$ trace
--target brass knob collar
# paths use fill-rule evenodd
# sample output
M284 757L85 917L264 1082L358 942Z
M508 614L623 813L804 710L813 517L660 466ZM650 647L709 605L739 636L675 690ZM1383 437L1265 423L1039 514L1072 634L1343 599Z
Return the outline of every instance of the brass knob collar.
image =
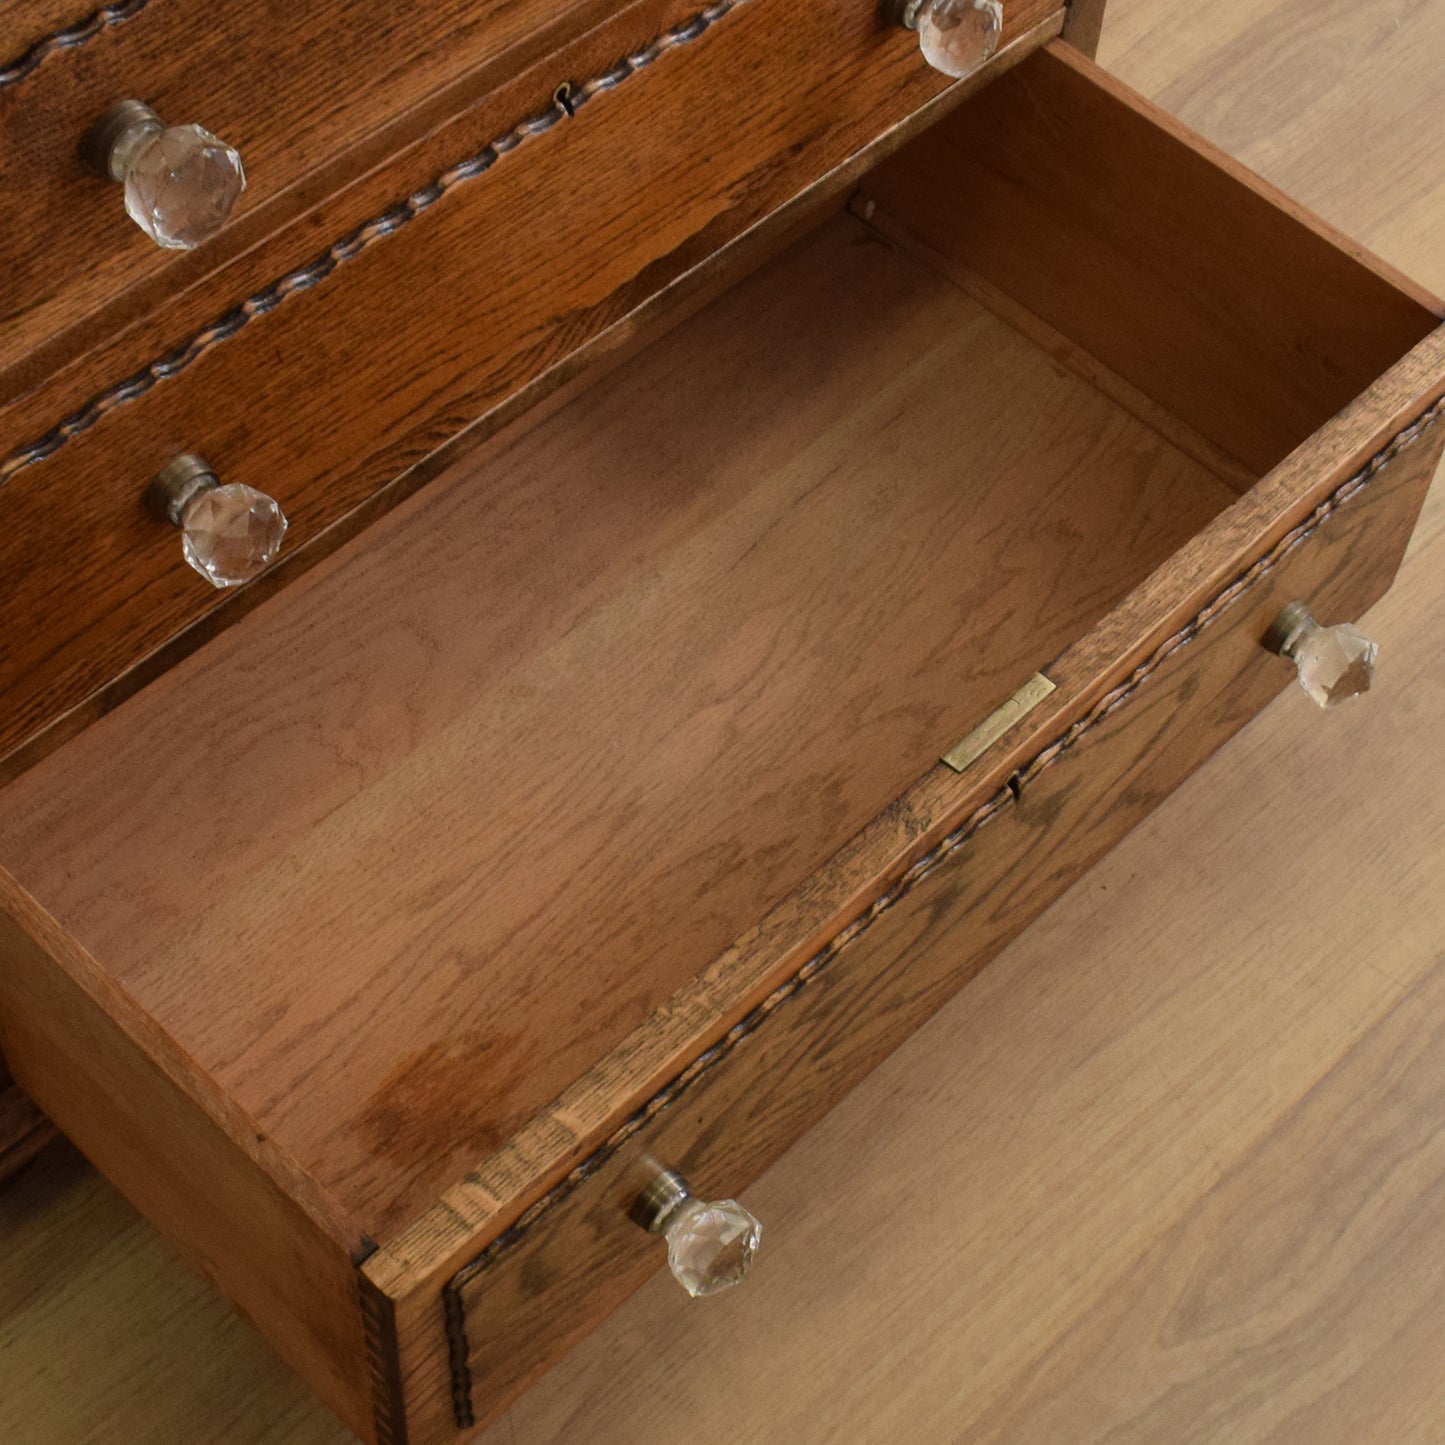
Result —
M146 504L155 515L177 527L182 526L186 510L199 495L220 485L218 477L210 465L197 454L181 454L172 459L153 479L146 492Z

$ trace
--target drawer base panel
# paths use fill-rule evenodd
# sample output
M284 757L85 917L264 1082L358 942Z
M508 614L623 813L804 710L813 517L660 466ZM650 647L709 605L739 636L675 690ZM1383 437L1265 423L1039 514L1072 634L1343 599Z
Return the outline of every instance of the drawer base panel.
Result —
M285 594L9 788L0 799L0 858L378 1240L402 1230L489 1151L500 1146L881 813L1037 666L1068 646L1236 500L1229 489L913 257L843 213L481 468L468 461L299 590ZM978 382L961 398L952 380L973 370ZM655 451L638 444L668 418Z

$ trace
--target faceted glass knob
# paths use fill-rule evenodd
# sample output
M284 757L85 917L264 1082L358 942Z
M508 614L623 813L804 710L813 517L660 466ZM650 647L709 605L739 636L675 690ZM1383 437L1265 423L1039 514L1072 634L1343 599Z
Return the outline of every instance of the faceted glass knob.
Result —
M666 1239L670 1270L689 1295L695 1298L710 1296L741 1283L748 1274L760 1243L761 1223L734 1199L711 1202L696 1199L679 1173L664 1169L635 1203L630 1214L637 1223Z
M1280 613L1265 641L1267 646L1295 663L1300 686L1319 707L1326 708L1370 690L1378 651L1376 643L1349 622L1325 627L1317 623L1303 602L1292 602Z
M760 1242L761 1222L735 1201L705 1202L691 1198L674 1212L664 1229L671 1271L691 1297L706 1297L741 1283L747 1275Z
M196 123L166 128L153 110L138 101L124 101L105 113L87 138L84 154L96 170L124 185L126 211L141 229L162 248L194 249L215 234L229 217L247 182L239 152Z
M236 586L252 579L276 557L289 524L277 502L265 494L241 483L229 483L204 491L187 506L182 519L184 556L190 565L217 588Z
M917 31L921 50L928 63L943 74L956 78L968 75L993 56L997 49L1003 28L1003 10L1000 0L905 0L902 15L904 26Z
M241 585L258 575L278 554L289 523L276 500L241 482L222 484L204 459L188 454L175 458L152 482L148 499L153 509L183 531L183 553L190 566L218 589Z

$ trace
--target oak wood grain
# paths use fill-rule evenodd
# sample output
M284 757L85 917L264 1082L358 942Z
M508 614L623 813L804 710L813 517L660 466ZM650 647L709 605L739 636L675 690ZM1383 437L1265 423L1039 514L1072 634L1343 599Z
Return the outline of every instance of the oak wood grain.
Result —
M883 808L977 721L1233 500L1228 490L945 282L844 215L484 466L467 465L13 785L0 800L0 855L170 1031L379 1238L401 1227L613 1046Z
M786 902L652 1023L637 1033L460 1186L448 1192L441 1206L368 1262L368 1269L403 1301L399 1308L404 1357L411 1386L436 1408L446 1389L436 1377L435 1318L430 1296L438 1277L465 1261L468 1229L473 1250L495 1236L606 1135L606 1123L648 1096L639 1080L657 1088L696 1055L700 1043L716 1039L798 963L867 904L850 890L859 873L892 880L927 844L966 815L967 791L950 778L924 778L896 808L817 876L806 892ZM1032 738L1042 736L1086 696L1097 696L1126 673L1130 658L1143 659L1163 637L1140 619L1164 617L1179 623L1209 593L1210 577L1226 579L1256 554L1261 536L1277 536L1302 505L1302 494L1319 496L1323 478L1345 476L1364 437L1375 446L1419 410L1421 396L1439 397L1444 333L1436 331L1404 363L1288 458L1228 516L1221 518L1049 670L1062 681L1056 713L1044 708ZM1003 755L1009 761L1026 759L1030 736ZM722 1006L725 990L736 1002Z
M42 383L48 371L95 345L98 339L278 230L315 202L607 18L616 0L418 3L412 0L372 13L334 0L302 8L270 7L244 23L219 24L213 7L198 0L154 4L74 51L57 51L28 80L0 90L0 134L9 157L0 250L7 283L0 293L0 336L6 344L0 371L0 396ZM199 122L241 150L249 184L233 222L195 254L167 252L150 243L126 216L119 188L90 174L79 157L80 141L105 107L124 96L145 99L170 124ZM89 0L64 6L29 4L8 16L0 62L100 8ZM670 7L650 4L655 19Z
M924 851L958 824L1020 764L1101 698L1234 577L1304 517L1445 391L1445 328L1441 328L1276 468L1247 495L1178 550L1119 606L1048 666L1058 687L1001 748L960 777L936 767L686 988L479 1168L372 1262L378 1271L395 1262L392 1285L399 1293L424 1292L474 1255L610 1133L613 1124L684 1068L821 945L846 927Z
M1082 1332L1121 1275L1149 1318L1168 1304L1129 1263L1197 1209L1213 1216L1188 1226L1196 1294L1202 1257L1222 1286L1239 1277L1240 1209L1215 1215L1209 1202L1226 1166L1238 1202L1293 1185L1314 1214L1319 1184L1339 1186L1354 1176L1319 1166L1351 1148L1380 1148L1379 1092L1359 1075L1413 1055L1440 1015L1431 997L1394 1008L1412 1030L1371 1028L1441 953L1431 869L1445 826L1407 764L1432 735L1434 707L1378 706L1439 686L1430 629L1443 622L1438 493L1429 538L1369 622L1388 650L1377 697L1325 733L1293 692L1217 757L745 1196L767 1221L765 1250L748 1288L699 1308L658 1277L484 1436L498 1445L545 1445L574 1431L608 1445L684 1429L702 1440L783 1430L796 1439L953 1441L972 1414L1025 1389L1032 1411L1012 1417L1012 1439L1058 1441L1058 1414L1030 1417L1046 1401L1029 1383L1030 1356L1075 1304ZM0 1300L0 1425L17 1445L70 1445L95 1439L223 1438L252 1445L337 1445L346 1436L253 1335L113 1195L61 1152L0 1199L7 1249ZM1283 1392L1333 1381L1332 1415L1311 1419L1313 1445L1427 1445L1441 1416L1432 1370L1436 1290L1428 1195L1378 1240L1367 1268L1387 1270L1388 1315L1365 1314L1345 1275L1309 1261L1302 1327L1271 1353L1265 1392L1207 1387L1214 1356L1198 1352L1192 1412L1233 1402L1238 1413L1199 1441L1262 1440ZM1091 1354L1072 1382L1080 1440L1091 1440L1161 1382L1159 1344L1141 1338L1131 1353ZM1276 1147L1273 1119L1310 1110L1310 1085L1341 1058L1352 1087L1332 1111L1330 1156ZM1303 845L1324 906L1307 928L1273 903ZM1439 1113L1415 1065L1420 1086L1393 1114L1402 1123ZM1367 765L1364 785L1328 766L1343 748ZM1309 1226L1276 1211L1283 1248ZM894 1192L902 1175L915 1181L909 1211L900 1216ZM1301 1333L1308 1318L1338 1321L1338 1329ZM1198 962L1183 976L1170 964L1181 954ZM1348 919L1350 946L1327 942ZM1362 951L1392 970L1357 966ZM1383 906L1356 908L1367 891Z
M394 1303L408 1413L420 1429L437 1429L450 1393L438 1387L437 1288L648 1094L721 1035L814 948L860 913L973 805L1007 766L1116 686L1197 608L1310 510L1445 388L1441 334L1432 336L1243 498L1211 521L1180 515L1181 499L1204 497L1206 515L1218 514L1232 495L1113 403L1060 371L1026 338L989 317L946 280L842 217L507 450L492 465L516 465L523 499L538 476L544 498L560 473L570 482L567 517L580 551L549 584L543 561L556 565L556 511L524 502L513 511L477 510L474 468L463 465L453 478L466 505L461 525L406 528L445 495L438 488L418 499L388 529L253 618L295 619L300 598L325 597L329 580L379 557L377 537L396 537L412 567L388 568L423 593L432 576L465 584L465 604L474 614L476 573L540 580L521 623L504 619L506 644L523 650L505 670L490 639L454 685L466 697L498 674L498 693L484 696L481 717L450 713L435 719L435 736L403 716L401 752L367 759L368 728L416 697L392 675L378 704L357 705L356 674L318 689L319 638L337 638L337 655L357 656L356 620L376 611L375 588L361 590L355 607L322 606L320 627L235 669L225 687L200 687L186 667L6 791L22 834L42 812L49 776L79 781L67 804L32 835L29 858L53 877L39 888L48 900L77 881L101 917L135 895L135 878L103 882L105 868L144 861L131 829L152 829L156 880L204 878L218 902L204 913L191 885L164 906L133 910L130 925L103 944L66 908L68 923L327 1193L369 1228L379 1219L385 1248L366 1262L365 1278ZM908 747L895 754L901 775L856 815L838 817L839 780L867 781L856 759L888 756L876 745L861 752L855 713L871 727L915 726L876 685L891 666L909 683L904 697L927 696L917 685L920 660L949 680L948 706L957 705L961 663L1012 669L1007 663L1010 636L1038 645L1038 603L1019 603L1031 594L1047 597L1052 612L1081 577L1067 632L1056 639L1058 695L1008 750L963 779L926 773L898 804L879 812L918 773ZM812 837L813 856L785 851L795 846L799 797L781 807L791 830L766 837L754 817L720 856L748 853L776 867L725 870L722 885L739 890L735 916L705 911L676 856L657 859L659 827L642 827L651 854L620 849L640 812L661 803L660 818L677 838L679 815L702 827L736 803L736 778L759 788L759 805L778 808L776 780L833 760L833 780L810 779L806 799L838 834ZM346 786L364 785L351 799L290 787L254 788L257 739L276 735L275 658L300 658L295 689L308 702L316 697L347 698L346 726L319 729ZM719 699L747 708L752 682L767 683L768 711L759 714L801 751L770 776L745 749L746 767L723 770L728 791L715 794L718 746L678 750L684 720L719 719ZM615 404L629 384L654 408L670 378L707 393L705 364L723 367L714 395L727 404L698 424L722 428L675 453L657 447L650 475L627 452L652 410ZM1057 525L1040 526L1041 505L1060 484L1060 472L1044 464L1052 441L1033 418L1102 417L1142 458L1123 468L1115 453L1095 476L1080 468L1077 442L1060 448L1069 491ZM984 521L995 507L1019 570L1007 593L996 582L943 630L927 587L899 599L895 577L903 569L946 580L977 575L981 559L1000 569ZM77 868L76 854L54 852L55 823L69 810L77 848L97 838L95 809L117 796L115 764L128 747L139 792L130 798L105 857ZM815 635L842 639L842 651L807 646L836 710L819 714L808 678L794 679L771 665L798 650L776 618L813 628L821 606L845 609ZM544 935L529 974L515 972L523 948L537 945L538 920L552 927L562 905L573 906L576 877L627 862L625 885L596 889L596 903L549 942ZM976 358L1018 356L992 367L961 396L983 409L982 423L960 407L946 348L982 321L967 347ZM521 820L547 851L510 877L498 852L499 819ZM243 861L215 846L219 800L255 796L265 814L234 834ZM555 759L625 739L585 781L603 791L579 814L576 776L556 773ZM457 1031L465 989L489 962L475 941L478 925L498 926L491 957L501 962L470 1004L486 1032ZM719 937L697 937L679 975L638 976L638 958L671 967L675 954L645 952L685 930L716 927ZM464 789L472 777L493 789L496 750L516 765L534 747L532 774L502 780L520 786L511 805ZM603 500L613 509L627 496L647 506L624 512L578 510L576 478L608 462ZM554 962L570 942L609 991L586 995ZM604 682L601 706L559 707L550 688ZM913 406L936 396L933 451L909 450L917 429ZM796 406L779 409L777 377L790 365L808 382ZM397 1232L490 1144L496 1152L402 1233ZM1165 506L1100 486L1171 481ZM1128 602L1114 607L1131 582L1097 589L1100 562L1134 569ZM175 932L124 960L144 919ZM608 538L620 519L649 549L620 556ZM365 879L406 877L406 914ZM405 627L406 656L457 627ZM508 984L517 998L511 1017L537 1033L509 1036L498 985ZM171 695L184 724L158 728L148 709ZM1117 524L1110 545L1078 545L1078 527ZM1142 551L1141 521L1175 528L1171 541ZM608 788L624 762L642 768L641 786L624 779L621 808ZM644 894L633 915L626 890L654 880L670 916ZM197 739L157 769L154 739ZM242 629L194 667L240 656ZM692 479L680 464L697 456L712 462L711 486ZM796 732L798 722L841 730L824 747ZM883 319L871 332L845 302L859 297ZM718 889L716 846L703 846L705 886ZM503 1148L494 1147L553 1092L564 1090ZM1047 372L1047 403L1013 374ZM435 544L459 547L458 561L474 565L439 569ZM511 886L485 898L487 908L474 909L479 877ZM576 744L558 749L556 719L576 720ZM247 725L236 706L250 690L264 714ZM977 458L967 491L959 491L956 456ZM546 1048L556 1037L572 1041L589 1026L574 1058ZM850 675L868 680L851 708L840 683ZM1026 405L1031 426L1007 421L1004 400ZM293 845L279 834L287 808L298 802ZM877 813L877 821L820 867L822 858ZM764 919L727 953L717 952L755 917ZM1053 404L1060 385L1083 393L1066 407ZM718 637L719 671L697 639ZM160 788L172 810L161 815L145 791ZM982 633L976 627L981 605L1000 605ZM509 918L520 883L537 891ZM551 808L537 809L538 788L557 788ZM862 264L878 274L861 286L848 264ZM584 869L560 892L558 866ZM453 664L458 641L427 650ZM909 331L912 324L935 327L931 345ZM837 538L867 537L868 546L848 552ZM176 853L178 819L195 829ZM336 1321L337 1300L318 1301L318 1312ZM405 876L399 859L436 865ZM1000 454L1006 463L990 480L985 459ZM246 790L235 789L234 736ZM638 657L658 681L639 686ZM927 548L961 544L958 559ZM197 806L176 807L188 785ZM815 385L826 358L830 386ZM247 1043L262 1039L262 1052L246 1057ZM1032 628L1014 633L1021 609ZM571 833L559 832L555 817L567 817Z
M806 7L775 24L775 0L753 0L438 203L401 230L344 261L322 285L290 291L288 299L145 394L110 410L93 428L0 487L0 696L0 757L60 735L91 717L113 682L138 686L152 657L197 622L236 616L246 599L223 600L180 563L176 536L147 515L138 500L149 477L179 449L200 451L224 474L272 490L293 522L277 584L335 544L337 523L355 528L396 479L540 375L562 371L579 349L777 207L947 89L908 34L844 0ZM154 312L139 333L56 375L0 413L4 453L34 442L87 400L171 352L253 293L243 279L265 288L551 103L559 72L592 79L656 36L659 20L683 21L693 12L679 0L642 0L496 91L326 201L223 277ZM1033 37L1032 23L1062 18L1050 0L1013 7L1010 36Z
M1427 1156L1382 1176L1373 1166L1440 1110L1427 1070L1407 1098L1393 1088L1397 1060L1425 1047L1438 1022L1438 980L1372 1027L1445 949L1436 899L1445 843L1440 790L1425 787L1419 761L1434 752L1440 708L1445 502L1438 485L1416 551L1368 625L1389 658L1376 698L1323 727L1293 691L1212 761L924 1032L859 1090L748 1198L773 1224L773 1272L703 1321L657 1279L487 1437L509 1445L538 1445L571 1428L606 1442L686 1430L751 1438L957 1441L983 1416L995 1441L1158 1440L1390 1445L1438 1440L1445 1414L1436 1372L1440 1233ZM1169 102L1336 220L1353 214L1366 241L1440 290L1438 148L1445 123L1432 77L1445 50L1445 11L1380 4L1165 6L1150 0L1114 0L1104 58ZM1312 1218L1344 1216L1368 1181L1372 1214L1324 1241ZM1062 1331L1096 1340L1115 1323L1118 1348L1049 1350ZM1175 1240L1131 1273L1130 1262L1179 1219ZM1296 1114L1327 1119L1332 1141L1301 1136ZM908 1212L896 1209L899 1179L912 1182ZM837 1246L866 1239L867 1257ZM1375 97L1362 127L1359 96ZM826 1337L808 1327L826 1311Z
M7 24L7 41L0 53L0 66L6 66L31 50L55 32L68 31L80 25L102 7L96 4L87 5L84 0L10 0L5 9Z
M1438 491L1427 540L1369 622L1387 649L1377 697L1323 727L1293 692L1231 744L764 1179L748 1197L769 1223L764 1255L749 1288L699 1309L657 1279L488 1435L500 1445L545 1445L570 1433L606 1444L683 1433L692 1438L955 1441L975 1411L1017 1388L1067 1309L1108 1311L1110 1285L1140 1248L1209 1194L1226 1165L1237 1172L1239 1195L1270 1191L1283 1150L1249 1146L1358 1040L1350 1109L1333 1120L1340 1149L1379 1138L1363 1073L1413 1048L1407 1037L1370 1026L1445 947L1435 903L1445 824L1412 764L1436 745L1444 560ZM1226 118L1244 156L1336 218L1353 211L1362 237L1440 290L1437 183L1439 12L1379 3L1114 0L1111 25L1133 37L1129 77L1154 94L1170 86L1203 124ZM39 1185L18 1217L3 1195L6 1286L37 1248L45 1258L19 1315L0 1287L0 1413L5 1439L31 1445L118 1438L333 1445L338 1428L97 1182L75 1176L58 1185L92 1223L78 1239L44 1211ZM1443 1416L1434 1362L1439 1230L1418 1210L1381 1238L1371 1262L1391 1269L1389 1324L1359 1307L1348 1284L1310 1293L1306 1306L1334 1328L1286 1340L1270 1357L1268 1384L1210 1445L1298 1438L1312 1445L1434 1445ZM1099 1435L1183 1362L1152 1337L1078 1375L1074 1397ZM1386 1328L1394 1330L1388 1377L1340 1361L1338 1341L1365 1355ZM1280 910L1277 891L1296 881L1302 856L1317 887L1314 910ZM1291 1435L1287 1401L1324 1388L1333 1407ZM1305 1199L1321 1174L1311 1151L1294 1149L1289 1168ZM137 1331L96 1334L109 1320L135 1320L140 1282L148 1308ZM1193 1237L1237 1242L1230 1219L1216 1218ZM1409 1108L1439 1114L1420 1073ZM1188 1417L1163 1422L1165 1439L1197 1424L1198 1389ZM1279 1273L1280 1298L1320 1273ZM1274 44L1256 49L1249 28L1264 17ZM907 1212L897 1210L898 1179L914 1181ZM1359 123L1360 93L1373 96L1369 126ZM1276 1213L1284 1241L1298 1215ZM73 1269L53 1269L68 1241Z
M686 0L631 0L562 47L438 122L404 148L377 157L376 164L348 184L310 192L306 211L293 223L185 286L168 288L164 301L115 334L93 334L83 356L47 365L39 377L45 386L0 397L0 433L10 448L39 433L107 386L173 348L224 309L315 258L325 246L402 201L415 190L520 121L550 108L558 72L578 83L612 68L620 55L636 53L674 25L694 19L697 8ZM962 81L951 83L923 63L913 36L877 16L853 23L830 50L807 64L833 67L817 74L817 82L862 87L863 94L846 102L850 113L862 106L878 124L863 131L869 141L889 130L888 116L907 118L920 105L960 98L1017 59L1020 40L1026 50L1061 31L1064 14L1047 0L1032 0L1008 18L1001 48L989 66ZM687 68L680 83L706 82L709 90L725 84L723 72L710 68L704 77ZM795 101L786 99L774 123L785 129L799 121ZM724 124L715 118L710 134L731 146ZM684 44L667 56L668 69L689 53ZM625 197L626 177L611 177L617 199ZM914 104L901 112L896 105L900 88ZM593 106L588 128L597 128L602 107ZM706 33L714 44L722 31L715 24ZM826 123L835 127L845 116L834 113ZM744 123L754 126L767 119L760 115ZM663 170L659 185L674 184Z
M1445 692L1432 630L1445 620L1445 493L1435 490L1429 536L1366 622L1388 663L1369 702L1327 728L1292 688L1211 760L742 1197L764 1221L764 1246L747 1286L701 1310L658 1274L483 1436L489 1445L538 1445L569 1436L615 1445L687 1431L699 1439L832 1441L1072 1445L1172 1441L1195 1445L1427 1445L1439 1438L1445 1407L1432 1363L1439 1345L1438 1037L1445 931L1436 902L1445 828L1440 792L1423 788L1417 759L1430 749Z
M1236 1313L1228 1343L1246 1344L1277 1319L1297 1322L1262 1362L1268 1389L1238 1388L1254 1352L1219 1352L1195 1334L1131 1334L1112 1291L1152 1319L1213 1281L1236 1302L1244 1259L1267 1272L1356 1173L1328 1165L1360 1150L1388 1159L1384 1128L1438 1116L1440 1104L1415 1058L1439 1019L1440 914L1433 902L1445 820L1410 764L1433 740L1440 680L1433 639L1445 622L1445 511L1437 488L1421 542L1369 624L1387 650L1376 697L1326 729L1292 690L1183 787L744 1196L766 1221L765 1248L748 1288L699 1307L658 1276L484 1435L488 1445L545 1445L570 1435L620 1445L681 1430L698 1439L768 1439L951 1442L978 1417L1011 1424L1004 1439L1082 1445L1120 1429L1167 1377L1190 1384L1188 1414L1144 1417L1157 1433L1210 1445L1284 1438L1314 1445L1432 1445L1443 1413L1434 1372L1438 1240L1431 1195L1384 1187L1386 1232L1367 1217L1294 1269L1264 1274L1281 1285L1272 1314ZM0 1428L14 1445L71 1445L104 1440L224 1439L246 1445L336 1445L351 1438L254 1335L116 1196L62 1148L0 1196L6 1252L0 1263ZM1074 1318L1081 1336L1098 1315L1119 1321L1132 1349L1049 1352L1049 1374L1075 1403L1065 1436L1031 1363ZM1313 915L1278 909L1276 895L1305 867L1318 886ZM1244 1220L1268 1207L1278 1250L1243 1253ZM1324 1391L1332 1407L1291 1434L1293 1403ZM1414 1086L1384 1120L1379 1107L1402 1059ZM1297 1121L1328 1109L1328 1140L1313 1145ZM1347 1077L1350 1088L1317 1106L1312 1086L1322 1077ZM1348 1268L1357 1239L1374 1242L1361 1274ZM907 1212L898 1211L899 1179L913 1181ZM1018 1395L1030 1408L994 1416ZM1207 1413L1234 1408L1210 1431Z

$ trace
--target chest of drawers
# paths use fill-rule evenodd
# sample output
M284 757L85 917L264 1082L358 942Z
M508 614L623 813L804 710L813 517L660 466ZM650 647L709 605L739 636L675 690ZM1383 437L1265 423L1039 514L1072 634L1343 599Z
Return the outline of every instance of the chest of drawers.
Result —
M870 6L741 4L573 7L552 23L502 9L410 75L363 166L328 111L288 172L279 142L212 252L54 284L86 326L81 347L24 295L13 335L42 337L0 418L5 790L0 791L0 1046L29 1096L226 1290L364 1439L450 1441L488 1419L669 1255L704 1290L743 1271L746 1218L676 1207L683 1181L703 1200L732 1196L1291 678L1283 646L1319 690L1357 686L1361 643L1308 630L1286 606L1301 598L1328 624L1355 616L1389 584L1440 450L1445 367L1439 305L1100 72L1059 33L1086 40L1097 14L1006 4L999 53L956 84L927 67L912 36ZM149 480L180 454L273 495L291 520L276 563L239 589L208 590L143 499ZM0 93L11 118L43 75L182 15L157 4L120 19ZM119 80L166 118L202 120L247 153L244 126ZM276 60L279 94L306 88Z

